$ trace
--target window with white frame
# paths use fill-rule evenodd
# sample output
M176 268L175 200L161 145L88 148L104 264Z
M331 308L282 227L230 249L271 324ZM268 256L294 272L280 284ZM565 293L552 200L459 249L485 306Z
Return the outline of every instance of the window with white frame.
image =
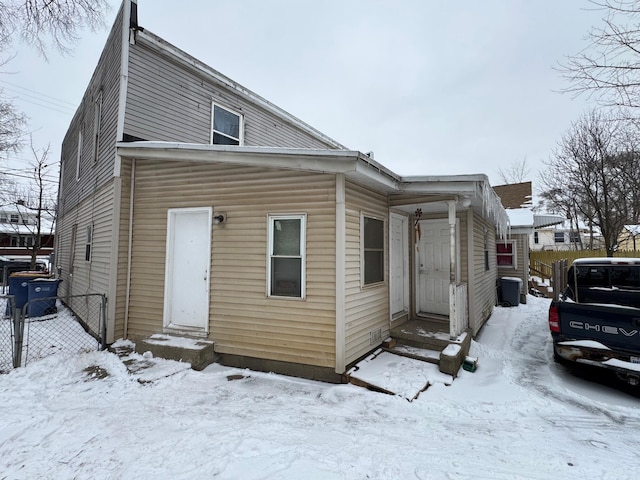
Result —
M93 224L91 224L87 226L86 233L85 256L85 261L90 263L92 256L93 231Z
M80 177L81 158L82 156L83 142L82 131L79 131L78 134L77 150L76 165L76 181L79 181Z
M211 137L211 143L223 145L243 145L243 119L242 115L229 109L223 107L212 102Z
M268 296L304 298L305 292L305 243L306 215L301 214L297 215L269 215L268 220L269 249L268 270Z
M534 244L539 244L539 233L538 231L534 231Z
M69 253L69 272L72 276L74 272L74 265L76 248L77 230L77 224L72 225L70 244Z
M578 231L570 231L569 234L569 242L572 243L580 243L581 241L580 232Z
M20 222L20 218L19 214L11 214L10 217L10 223L18 223Z
M103 93L101 89L98 93L94 102L94 123L93 146L93 162L96 163L98 159L99 151L99 144L101 121L102 107L103 97Z
M554 233L554 239L555 243L565 243L565 232L561 231L557 231L555 232Z
M517 268L516 246L516 242L513 240L508 240L506 241L501 241L496 243L497 263L499 267L510 267Z
M363 214L361 218L362 244L362 262L363 270L362 279L363 285L367 285L384 282L384 221Z

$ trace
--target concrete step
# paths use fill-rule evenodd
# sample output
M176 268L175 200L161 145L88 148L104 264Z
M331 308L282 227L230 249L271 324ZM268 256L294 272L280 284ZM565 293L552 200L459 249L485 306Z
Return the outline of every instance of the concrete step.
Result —
M207 340L196 338L178 336L163 334L154 334L149 337L136 342L135 347L136 352L142 354L149 351L155 357L190 363L193 370L201 370L205 368L216 361L216 355L214 351L214 342Z
M441 372L451 375L455 378L459 370L462 366L469 352L471 341L471 331L468 330L455 339L451 339L448 333L436 328L431 323L416 319L408 322L391 330L391 338L386 340L383 344L384 349L395 354L431 363L437 364Z

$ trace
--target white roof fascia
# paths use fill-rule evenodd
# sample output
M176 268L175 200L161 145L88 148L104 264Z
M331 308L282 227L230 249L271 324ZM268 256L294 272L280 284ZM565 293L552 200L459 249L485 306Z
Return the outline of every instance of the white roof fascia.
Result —
M239 165L301 170L322 173L342 173L380 189L387 191L398 191L397 177L358 151L338 150L291 149L264 147L245 147L221 145L174 143L170 142L118 142L117 147L118 154L128 158L225 163Z
M216 83L232 90L236 93L262 108L280 117L304 131L339 149L347 150L347 148L321 132L262 97L251 91L202 62L149 31L142 29L136 32L136 42L139 41L144 45L153 49L169 57L178 64L193 70Z

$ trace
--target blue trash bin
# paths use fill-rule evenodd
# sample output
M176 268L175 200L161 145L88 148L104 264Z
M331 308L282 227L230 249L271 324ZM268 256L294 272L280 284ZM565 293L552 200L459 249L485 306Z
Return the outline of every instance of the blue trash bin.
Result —
M23 272L19 272L11 274L8 279L9 291L9 295L15 296L15 305L18 310L22 309L27 302L29 297L28 288L29 282L34 279L42 277L42 272L36 272L27 271ZM7 305L7 315L12 315L13 313L10 307L10 302Z
M56 301L58 286L61 280L50 278L36 278L28 281L28 317L39 317L52 314L57 313Z

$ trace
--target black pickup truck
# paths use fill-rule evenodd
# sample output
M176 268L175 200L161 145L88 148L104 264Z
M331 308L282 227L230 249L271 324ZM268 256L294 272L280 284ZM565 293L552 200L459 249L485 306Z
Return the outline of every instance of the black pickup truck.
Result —
M549 326L553 340L554 357L559 363L588 365L612 371L622 380L633 386L640 386L640 258L585 258L574 261L568 271L566 288L558 301L552 301L549 312Z

